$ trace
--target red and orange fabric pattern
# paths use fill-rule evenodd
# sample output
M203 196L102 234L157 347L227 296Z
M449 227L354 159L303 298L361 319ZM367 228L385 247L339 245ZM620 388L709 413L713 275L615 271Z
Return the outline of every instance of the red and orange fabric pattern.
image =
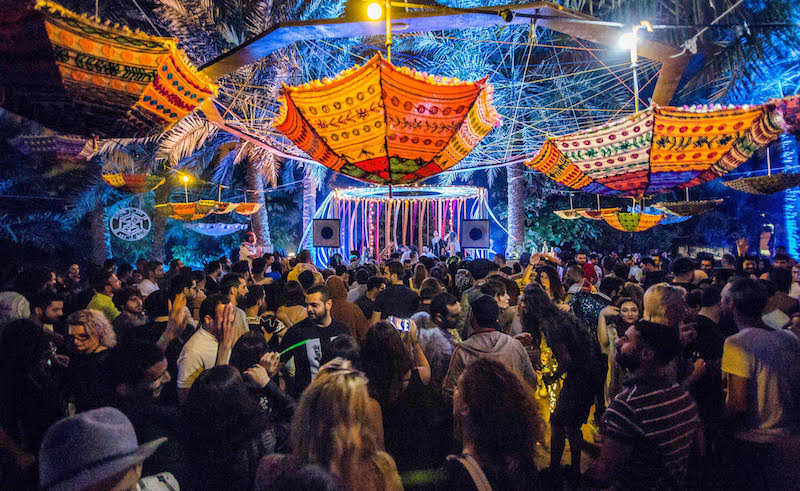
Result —
M394 66L377 54L363 66L351 68L332 80L316 81L296 87L284 86L281 98L281 110L273 125L312 158L329 168L359 180L381 184L409 184L447 169L461 161L502 120L492 105L492 86L483 79L472 83L437 77Z
M213 200L200 200L196 202L180 203L173 203L159 204L155 206L156 210L165 215L176 220L189 221L197 220L206 217L215 209L217 202Z
M671 189L693 186L719 177L734 169L753 155L755 151L777 138L782 131L780 113L765 105L724 109L652 107L642 112L601 126L560 137L548 139L537 155L526 164L562 184L588 193L632 197L637 198Z
M107 184L121 191L138 194L147 192L153 190L165 182L165 178L159 176L132 174L103 174L102 177Z
M635 232L645 231L660 223L664 218L664 214L652 214L636 212L632 213L626 212L622 212L618 210L604 210L602 214L602 219L612 227L620 231Z

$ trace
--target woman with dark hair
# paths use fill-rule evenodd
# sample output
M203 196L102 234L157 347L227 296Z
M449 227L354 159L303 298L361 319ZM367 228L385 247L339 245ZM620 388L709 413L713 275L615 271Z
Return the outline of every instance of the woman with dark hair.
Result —
M539 340L543 337L553 353L558 365L554 373L546 372L542 378L546 385L551 385L565 376L563 386L550 418L551 432L551 447L549 476L557 480L561 477L560 463L565 446L565 438L570 439L571 469L566 477L576 480L580 475L580 466L582 439L580 428L587 420L594 396L601 386L606 367L602 360L597 341L573 314L561 311L541 286L534 283L525 287L522 297L522 318L524 330L532 335L535 347L539 347Z
M383 419L384 440L387 451L393 456L400 471L437 467L450 450L451 422L443 400L436 390L428 386L430 379L430 367L417 339L417 326L412 322L407 334L414 354L413 360L401 333L389 322L383 321L374 325L369 331L361 349L361 365L368 377L370 394L380 403Z
M537 281L545 291L553 303L562 304L566 296L563 286L559 278L557 270L551 266L547 265L541 265L536 267L537 275Z
M202 373L191 387L181 412L183 441L189 467L187 489L251 490L253 484L256 468L261 458L275 450L275 438L269 430L268 418L260 408L256 400L249 392L242 376L233 365L220 365Z
M307 312L305 306L305 291L298 281L288 281L284 289L281 304L278 308L276 314L278 320L282 322L285 326L290 327L303 320L307 317Z
M428 277L428 270L425 265L421 263L417 263L414 269L414 273L411 279L410 284L411 289L418 293L422 286L423 281Z
M610 403L614 396L622 390L622 381L624 373L621 367L616 361L616 341L625 334L628 328L634 324L641 318L643 310L639 304L630 298L620 297L613 306L605 307L600 313L598 320L598 340L601 350L608 358L608 366L604 393L606 405Z
M464 490L474 489L531 490L539 488L537 471L534 461L535 444L542 438L542 423L537 411L532 388L523 382L500 363L489 359L479 358L468 366L460 378L454 392L453 410L457 431L462 442L462 454L448 456L444 467L446 475L446 488Z

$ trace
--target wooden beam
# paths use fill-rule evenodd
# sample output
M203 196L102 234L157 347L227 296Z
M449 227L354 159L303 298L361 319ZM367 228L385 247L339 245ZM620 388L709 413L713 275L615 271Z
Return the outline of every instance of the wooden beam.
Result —
M499 15L445 9L431 12L406 12L399 9L391 13L397 33L424 32L443 30L488 28L510 25L528 24L535 21L538 26L606 46L616 46L619 38L626 31L612 23L601 22L596 18L574 11L560 8L549 1L525 4L485 7L480 10L495 12ZM200 70L204 75L216 80L295 42L304 40L375 36L384 35L384 21L376 21L345 19L323 19L279 24L260 35L204 65ZM680 53L676 47L640 39L639 54L643 57L662 63L662 70L654 91L653 100L660 105L669 105L691 56L687 54L672 58ZM516 13L511 22L505 22L498 13L505 9Z

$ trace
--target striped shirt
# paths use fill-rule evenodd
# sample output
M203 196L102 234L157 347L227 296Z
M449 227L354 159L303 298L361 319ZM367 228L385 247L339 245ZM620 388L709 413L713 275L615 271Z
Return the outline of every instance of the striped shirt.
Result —
M686 390L680 385L652 380L634 379L627 383L625 389L615 397L604 413L603 419L606 436L632 447L632 451L616 484L619 489L675 489L684 488L688 470L689 459L700 425L696 404Z

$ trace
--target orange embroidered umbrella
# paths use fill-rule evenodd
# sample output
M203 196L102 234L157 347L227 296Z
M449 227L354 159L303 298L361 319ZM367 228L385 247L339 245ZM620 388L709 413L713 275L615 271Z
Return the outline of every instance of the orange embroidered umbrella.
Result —
M602 219L611 226L617 230L631 232L638 232L647 230L660 223L664 219L664 214L633 213L607 210L603 210Z
M500 124L501 118L492 105L493 88L485 78L475 82L465 82L437 77L394 66L377 54L364 65L346 70L333 80L325 79L296 87L284 86L280 99L281 109L273 125L312 158L329 168L359 180L381 184L408 184L436 174L458 163L496 126Z
M217 86L196 71L177 47L175 39L156 37L76 14L48 0L5 2L0 25L3 41L0 45L0 84L5 92L1 104L6 109L34 120L56 131L87 136L138 137L165 131L217 92Z
M537 156L525 163L561 184L583 191L598 194L627 196L636 198L678 187L689 187L712 180L734 169L753 155L756 150L777 138L781 132L779 112L769 105L749 107L745 106L728 109L652 107L633 116L625 117L602 126L547 140Z
M176 220L189 221L200 219L210 214L216 206L217 201L211 200L200 200L196 202L159 204L155 206L156 210L165 215Z
M132 174L103 174L102 177L107 184L119 190L137 194L147 192L153 190L165 182L165 178L159 176Z
M213 213L220 214L226 214L234 211L238 214L247 216L255 213L260 209L262 205L261 203L242 202L225 202L217 201Z

